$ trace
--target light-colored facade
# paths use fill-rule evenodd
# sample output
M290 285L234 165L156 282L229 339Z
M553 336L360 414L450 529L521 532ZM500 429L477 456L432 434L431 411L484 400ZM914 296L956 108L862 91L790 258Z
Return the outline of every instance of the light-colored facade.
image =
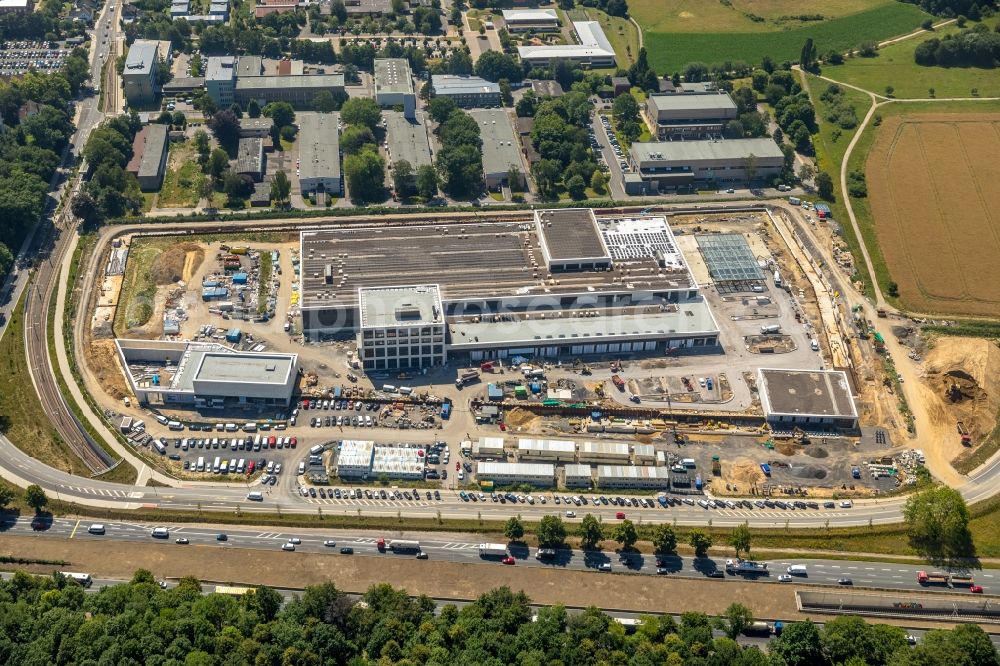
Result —
M561 462L572 462L576 455L576 446L573 441L562 440L529 439L523 438L518 440L517 453L518 459L526 461L535 460L553 460Z
M580 462L628 462L630 458L629 445L623 442L601 441L594 442L589 441L580 443L579 450L579 458Z
M347 479L360 479L368 477L371 471L375 449L374 441L342 440L341 448L337 455L337 476Z
M0 14L6 14L10 13L15 14L25 14L30 13L33 9L33 4L32 0L0 0Z
M437 284L361 288L359 292L360 326L357 345L365 370L384 370L417 369L444 365L446 357L444 313Z
M401 106L405 118L414 119L416 110L416 97L409 62L403 58L384 58L374 60L375 100L381 107L388 108Z
M666 490L670 488L669 469L663 467L645 466L611 465L599 465L597 469L597 484L599 488L646 489L657 489Z
M158 42L154 40L135 40L129 49L126 59L122 76L124 93L129 106L143 106L155 102L158 91Z
M417 453L423 449L413 446L391 445L377 445L375 449L370 477L376 479L383 477L396 480L413 480L424 479L425 459Z
M338 122L340 114L300 113L296 118L299 129L298 135L299 157L299 175L300 189L303 194L322 192L339 196L343 191Z
M497 83L487 81L480 77L465 75L448 75L434 74L432 80L433 96L449 97L461 108L500 108L502 99L500 89Z
M633 169L641 176L644 185L652 192L690 188L699 183L742 183L766 180L779 175L784 167L785 157L779 146L771 138L749 138L743 139L683 141L633 143L629 152L629 160Z
M585 464L568 464L564 466L565 478L565 486L568 488L589 488L593 483L593 470L592 466Z
M572 25L579 44L569 45L519 46L518 51L521 60L535 67L547 67L556 61L564 61L584 67L597 68L613 68L616 62L614 50L598 21L574 21Z
M636 444L633 449L634 461L636 465L655 465L657 460L655 446L648 444Z
M480 109L467 112L479 125L482 142L482 158L485 184L488 189L497 189L503 186L523 186L525 182L524 167L521 158L520 146L513 129L510 118L503 109ZM519 183L509 183L511 170L517 170Z
M244 105L255 99L261 106L271 102L283 101L297 107L311 109L316 94L322 91L328 91L335 95L345 95L345 80L343 74L308 74L297 76L288 76L274 75L237 77L235 85L235 100Z
M715 94L683 94L671 93L650 95L646 101L646 112L651 125L655 128L657 137L662 141L673 139L693 139L717 137L721 136L726 123L738 117L738 110L735 103L727 92L722 91Z
M478 462L476 475L478 481L491 481L497 485L507 485L528 484L543 487L552 487L555 482L555 466L548 463L517 463L495 462Z
M206 92L219 108L227 108L235 102L236 68L237 59L233 56L216 56L208 58L205 80Z
M507 32L559 32L560 24L556 9L506 9L501 11Z
M472 443L472 456L476 458L503 458L505 455L504 438L500 437L482 437Z

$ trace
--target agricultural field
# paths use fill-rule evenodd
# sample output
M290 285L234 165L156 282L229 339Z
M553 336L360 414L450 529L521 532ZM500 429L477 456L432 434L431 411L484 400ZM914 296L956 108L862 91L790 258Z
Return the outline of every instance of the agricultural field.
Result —
M1000 261L1000 194L994 184L1000 180L1000 169L994 157L1000 153L1000 113L899 113L885 118L875 135L867 160L868 200L877 238L891 278L898 284L900 302L910 310L935 314L995 317L1000 310L1000 281L987 279Z
M659 72L673 73L692 61L711 63L740 60L757 64L766 54L778 61L797 60L805 40L812 36L821 55L830 50L846 51L868 40L881 40L906 33L918 28L922 21L930 16L913 5L891 0L868 1L860 0L826 0L816 5L805 6L791 0L633 0L629 5L631 14L643 29L651 65Z
M914 50L923 42L932 38L940 39L961 32L958 27L952 24L921 36L890 45L879 50L877 58L849 58L843 65L823 67L823 74L836 80L843 81L883 95L887 86L893 86L895 98L926 98L931 96L929 91L933 88L935 97L969 97L974 87L981 97L1000 96L1000 73L995 69L968 67L946 67L917 65L914 60ZM1000 22L1000 18L994 17L983 22L991 28Z

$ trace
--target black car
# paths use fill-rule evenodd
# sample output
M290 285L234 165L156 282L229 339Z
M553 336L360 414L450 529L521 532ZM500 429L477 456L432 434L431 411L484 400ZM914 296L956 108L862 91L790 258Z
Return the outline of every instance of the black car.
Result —
M277 477L273 475L272 475L269 480L269 485L273 486L274 485L275 485L277 481Z
M852 586L853 584L853 580L849 578L841 578L837 580L838 585L847 586Z
M354 553L354 551L352 547L343 547L339 550L341 554L350 555Z
M724 571L716 569L708 572L705 575L710 578L724 578L725 576Z
M328 498L327 497L327 494L325 490L326 489L320 488L318 491L320 497L324 499Z
M309 495L314 498L315 498L317 494L315 488L309 488Z
M436 500L440 500L441 499L440 492L437 490L435 490L434 493L434 497Z

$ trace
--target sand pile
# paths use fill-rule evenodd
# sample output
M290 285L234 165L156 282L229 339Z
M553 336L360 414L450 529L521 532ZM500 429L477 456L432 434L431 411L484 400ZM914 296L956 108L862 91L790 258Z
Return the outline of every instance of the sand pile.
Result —
M204 258L204 251L197 243L185 242L167 248L156 257L150 267L150 275L156 285L166 285L189 279Z
M990 341L978 339L944 337L935 341L934 347L925 357L925 380L939 398L944 408L933 412L936 417L953 421L962 420L972 433L974 442L978 442L995 427L997 414L1000 409L1000 348Z

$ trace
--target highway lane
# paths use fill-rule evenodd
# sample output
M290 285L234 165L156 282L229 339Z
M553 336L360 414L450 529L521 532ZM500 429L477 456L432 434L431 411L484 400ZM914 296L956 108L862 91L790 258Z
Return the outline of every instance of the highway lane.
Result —
M373 531L322 529L268 529L217 527L208 525L168 524L169 537L164 539L151 537L153 524L138 522L113 522L57 518L50 521L10 516L0 526L0 534L92 541L122 541L152 544L165 548L185 548L175 540L183 537L193 544L229 549L279 550L292 538L300 539L295 552L323 553L333 557L345 557L339 549L346 546L354 549L354 556L382 558L414 557L414 553L379 552L375 544L381 533ZM841 579L850 578L854 585L894 591L964 591L943 586L922 587L917 582L917 572L928 569L926 565L783 557L768 560L770 575L753 577L726 575L725 580L780 585L804 584L837 587ZM600 564L609 564L616 573L701 579L711 572L726 568L724 559L671 556L656 557L650 554L561 549L555 559L539 561L535 549L514 544L508 548L517 566L548 567L569 570L596 570ZM486 566L505 566L496 558L482 558L479 553L479 542L433 533L384 531L383 538L417 540L429 559ZM987 569L974 574L977 583L985 587L985 592L1000 591L1000 571ZM789 583L778 583L778 576L795 564L806 564L808 576L797 576ZM106 533L98 536L87 531L95 522L104 525ZM657 574L657 567L668 570L667 574ZM227 537L225 541L218 540L221 533Z

